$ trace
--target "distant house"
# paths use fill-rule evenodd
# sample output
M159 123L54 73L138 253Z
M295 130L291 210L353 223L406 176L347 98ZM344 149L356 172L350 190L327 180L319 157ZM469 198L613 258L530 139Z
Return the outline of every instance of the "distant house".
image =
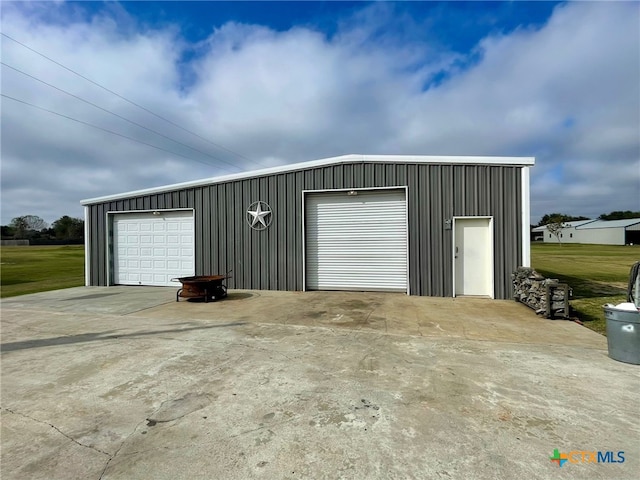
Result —
M547 230L547 226L536 227L531 231L535 239L542 235L542 240L546 243L570 243L593 244L619 245L640 244L640 218L633 219L613 220L609 221L601 220L584 220L568 222L564 223L565 227L559 232L559 238Z

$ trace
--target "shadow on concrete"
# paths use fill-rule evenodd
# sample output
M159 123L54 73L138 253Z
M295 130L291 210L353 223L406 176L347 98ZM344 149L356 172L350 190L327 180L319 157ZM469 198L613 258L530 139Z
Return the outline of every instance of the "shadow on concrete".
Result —
M203 298L188 298L180 301L186 301L192 303L216 303L223 302L225 303L229 301L241 300L253 297L258 295L251 293L232 293L228 293L226 297L218 299L211 299L207 301Z
M241 300L253 297L258 295L251 293L246 293L240 292L236 293L234 292L230 292L226 298L225 297L224 301L230 301Z
M89 333L40 339L33 340L29 340L0 344L0 352L3 353L26 349L74 344L88 342L140 337L170 333L181 333L196 330L240 326L247 324L247 322L233 322L231 323L193 327L188 328L138 332L138 333L117 334L115 330L110 330L102 332Z
M117 292L115 293L105 293L91 294L82 296L63 299L60 301L72 301L81 300L96 299L120 294Z

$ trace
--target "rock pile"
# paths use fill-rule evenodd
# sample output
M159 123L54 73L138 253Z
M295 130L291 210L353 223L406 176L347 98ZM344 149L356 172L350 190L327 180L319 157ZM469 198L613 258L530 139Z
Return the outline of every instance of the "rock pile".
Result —
M525 267L518 267L517 271L512 274L512 278L514 295L515 300L521 302L535 310L536 314L545 316L549 318L561 317L565 318L569 318L569 310L568 306L569 296L569 290L566 284L560 284L557 279L547 279L531 268ZM551 298L547 298L548 290ZM551 302L549 309L548 302Z

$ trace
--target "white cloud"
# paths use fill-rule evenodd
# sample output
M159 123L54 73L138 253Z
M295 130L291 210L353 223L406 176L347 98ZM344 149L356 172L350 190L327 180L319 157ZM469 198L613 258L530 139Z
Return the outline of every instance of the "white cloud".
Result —
M533 219L551 211L592 216L613 210L640 209L640 59L639 6L634 3L572 3L556 8L548 24L538 29L522 28L507 35L487 37L467 56L435 49L424 38L384 35L384 22L407 23L407 32L416 32L417 26L388 5L375 5L342 22L339 31L330 38L305 26L278 33L263 26L229 23L216 30L202 43L192 46L179 36L179 25L163 30L144 29L116 7L92 18L77 13L65 24L57 7L13 5L3 9L3 32L192 131L266 166L348 153L536 155L538 162L532 173ZM200 178L258 166L165 123L3 38L2 61L225 161L211 167L100 132L5 99L2 104L2 224L19 214L38 214L50 222L63 215L81 215L79 199ZM217 161L121 121L3 67L1 92L206 162ZM444 81L422 89L437 72L446 72ZM187 66L182 60L185 52L198 53ZM459 66L478 56L478 60L462 70Z

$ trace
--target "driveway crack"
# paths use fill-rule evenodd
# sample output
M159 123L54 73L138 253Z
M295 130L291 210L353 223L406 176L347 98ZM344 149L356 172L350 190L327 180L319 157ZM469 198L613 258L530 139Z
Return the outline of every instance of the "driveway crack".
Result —
M64 432L54 425L50 423L43 420L38 419L31 416L14 410L3 406L3 410L4 410L12 414L17 415L35 422L41 424L46 425L53 429L74 443L82 447L90 449L107 456L111 459L112 455L108 453L93 446L84 444Z
M129 439L137 430L141 424L145 423L147 420L145 417L145 419L137 423L130 433L125 437L116 450L113 455L110 455L100 475L99 480L101 480L105 474L110 464L115 458L119 453L125 444ZM150 415L152 416L156 414L160 407L156 410Z

